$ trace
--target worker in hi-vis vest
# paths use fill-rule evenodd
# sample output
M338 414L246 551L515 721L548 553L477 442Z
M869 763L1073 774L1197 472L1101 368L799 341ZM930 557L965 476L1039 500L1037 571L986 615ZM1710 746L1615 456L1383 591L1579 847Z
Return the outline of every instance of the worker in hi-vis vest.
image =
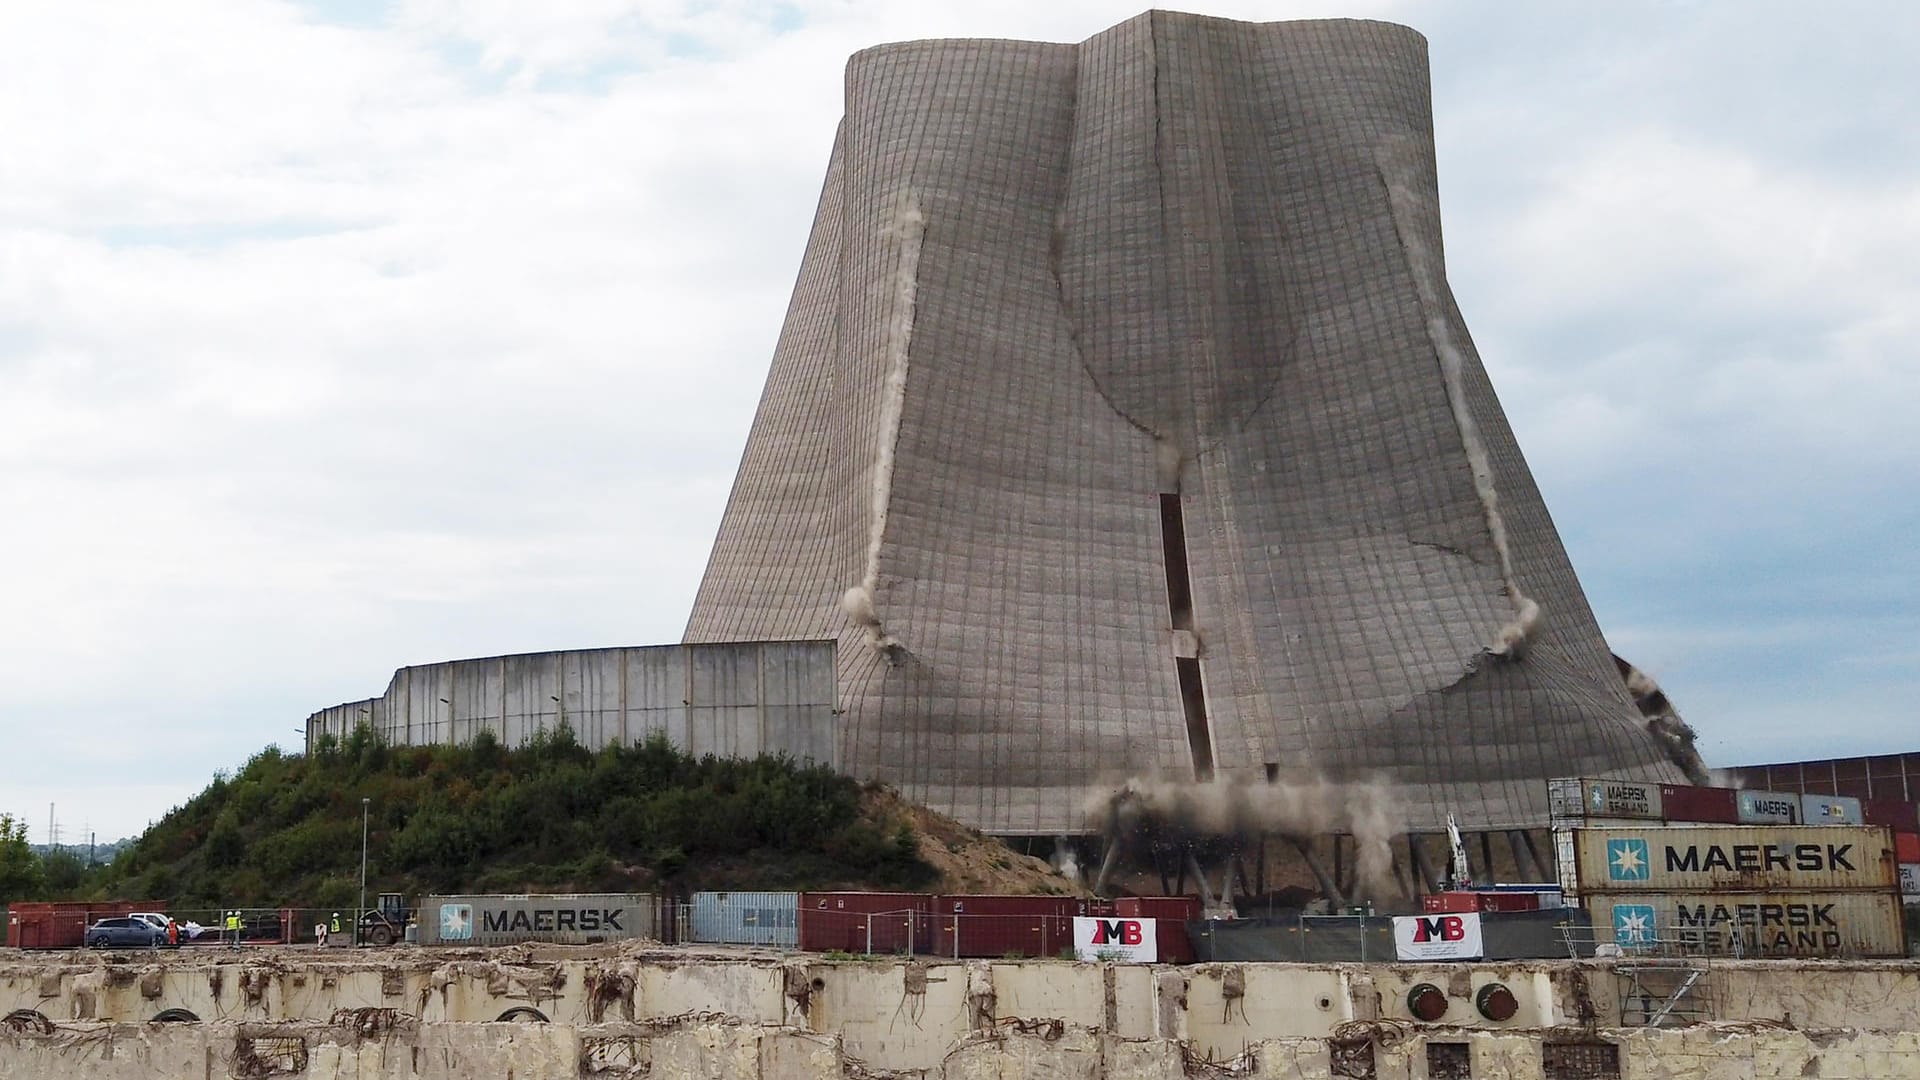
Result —
M330 921L330 937L341 933L341 917L339 911L334 911Z

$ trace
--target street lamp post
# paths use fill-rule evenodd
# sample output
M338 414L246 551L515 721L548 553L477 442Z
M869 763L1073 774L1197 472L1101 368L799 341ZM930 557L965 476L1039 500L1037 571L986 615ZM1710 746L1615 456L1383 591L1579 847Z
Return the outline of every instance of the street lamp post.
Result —
M361 800L363 812L362 853L360 870L359 897L354 928L353 941L356 946L360 943L359 936L364 916L364 903L366 883L368 817L370 798L364 796Z

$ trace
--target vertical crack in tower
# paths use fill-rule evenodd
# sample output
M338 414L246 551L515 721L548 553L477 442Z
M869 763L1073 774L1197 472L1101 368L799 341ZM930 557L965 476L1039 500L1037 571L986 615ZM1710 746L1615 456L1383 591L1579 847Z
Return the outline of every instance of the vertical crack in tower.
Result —
M1191 581L1181 496L1176 492L1159 495L1171 627L1175 632L1175 654L1186 651L1180 647L1182 633L1190 638L1194 628ZM1198 656L1176 655L1175 664L1195 777L1199 781L1211 781L1214 771L1214 760L1203 679Z

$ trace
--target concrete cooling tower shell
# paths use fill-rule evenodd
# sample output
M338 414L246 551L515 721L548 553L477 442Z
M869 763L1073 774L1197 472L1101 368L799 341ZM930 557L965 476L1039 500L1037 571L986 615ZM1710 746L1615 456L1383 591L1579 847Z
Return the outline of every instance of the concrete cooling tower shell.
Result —
M1408 827L1518 828L1544 822L1546 776L1615 774L1681 780L1637 716L1445 283L1424 39L1405 27L1353 20L1257 24L1153 12L1076 45L962 40L891 44L855 55L820 206L761 403L685 638L689 642L838 637L842 762L966 823L1000 835L1083 832L1091 803L1129 775L1380 778L1396 784Z

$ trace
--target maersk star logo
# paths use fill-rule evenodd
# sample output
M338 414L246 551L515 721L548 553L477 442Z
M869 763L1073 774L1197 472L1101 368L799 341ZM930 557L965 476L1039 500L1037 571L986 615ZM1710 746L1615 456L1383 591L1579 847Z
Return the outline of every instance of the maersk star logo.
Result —
M1613 909L1615 942L1622 946L1642 946L1652 944L1654 940L1654 908L1650 905L1622 905L1616 904Z
M1607 854L1609 878L1618 881L1644 881L1650 878L1650 861L1648 843L1642 839L1621 839L1608 841Z
M440 910L440 939L445 940L471 940L473 931L473 919L472 906L468 904L443 904Z

